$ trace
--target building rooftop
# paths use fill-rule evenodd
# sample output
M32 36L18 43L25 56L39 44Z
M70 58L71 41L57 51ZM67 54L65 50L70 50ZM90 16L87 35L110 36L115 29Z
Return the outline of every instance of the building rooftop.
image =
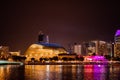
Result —
M115 36L120 36L120 29L116 31Z
M54 43L50 43L40 42L35 43L41 45L48 47L52 47L59 48L64 48L64 47L58 44Z

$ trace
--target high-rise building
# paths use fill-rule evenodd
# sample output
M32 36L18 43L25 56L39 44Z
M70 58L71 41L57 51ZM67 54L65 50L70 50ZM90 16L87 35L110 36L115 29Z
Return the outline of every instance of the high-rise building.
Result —
M115 43L119 43L120 45L120 30L117 30L115 34L115 35L114 39Z
M0 59L8 59L9 55L10 57L9 51L9 47L7 46L0 46Z
M120 30L117 30L114 37L114 57L120 57Z
M87 54L89 55L93 55L91 54L96 53L96 47L94 42L88 42L87 47Z
M84 43L84 45L82 46L83 49L82 50L84 50L82 51L84 54L86 54L86 55L93 55L94 53L95 55L111 55L112 54L112 44L104 41L101 41L101 40L93 40L93 41L89 41ZM84 52L83 51L84 51Z
M44 34L44 33L41 32L43 31L40 31L38 37L38 42L42 42L46 43L44 42L49 43L49 36Z
M96 42L95 43L96 48L95 46L96 55L107 55L107 42L99 40L97 40L92 42Z
M107 43L107 54L105 55L108 55L112 57L113 57L113 43L111 42L109 43Z
M74 53L78 54L76 55L81 55L81 45L80 44L76 44L75 42L73 49Z

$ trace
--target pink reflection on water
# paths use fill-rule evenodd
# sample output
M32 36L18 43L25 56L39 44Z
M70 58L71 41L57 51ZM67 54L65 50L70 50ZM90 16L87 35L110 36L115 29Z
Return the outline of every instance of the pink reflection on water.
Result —
M84 65L84 80L107 80L104 78L106 78L104 74L105 72L106 74L106 70L105 65Z

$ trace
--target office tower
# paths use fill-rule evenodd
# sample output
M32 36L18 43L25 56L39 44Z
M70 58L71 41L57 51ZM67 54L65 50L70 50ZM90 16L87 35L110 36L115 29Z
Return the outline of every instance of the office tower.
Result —
M41 32L43 31L40 31L38 37L38 42L49 43L49 36L44 34L44 33Z
M94 42L96 47L95 46L95 51L96 55L107 55L107 45L108 43L104 41L98 40L94 41L91 42Z
M83 49L81 50L85 51L83 53L87 55L102 55L100 56L105 55L111 55L112 50L111 52L112 48L112 44L105 41L97 40L93 40L91 41L85 42L83 46L82 45Z
M112 57L113 57L113 43L111 42L109 43L107 43L107 54L105 55L108 55Z
M120 57L120 30L117 30L114 37L114 57Z
M78 54L76 55L81 55L81 45L80 44L76 44L75 42L73 49L74 53Z
M93 53L96 53L96 47L94 42L88 42L87 47L87 51L88 55L93 55Z
M38 37L38 42L44 42L44 37L46 36L41 32L43 31L40 31Z

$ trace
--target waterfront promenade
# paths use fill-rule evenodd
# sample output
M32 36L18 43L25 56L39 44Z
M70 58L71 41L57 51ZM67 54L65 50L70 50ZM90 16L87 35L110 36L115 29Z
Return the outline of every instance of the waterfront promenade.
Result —
M120 61L95 61L97 62L93 61L92 62L84 61L63 61L65 62L57 61L53 62L45 61L47 62L42 62L36 61L38 62L32 62L31 61L23 63L26 65L85 65L94 64L92 65L97 64L101 64L99 65L106 64L120 64Z
M1 60L0 63L0 65L95 65L93 64L100 65L109 65L107 64L112 65L110 64L114 64L118 65L116 64L120 65L120 61L90 61L92 62L86 61L53 61L55 62L51 61L43 61L45 62L37 61L34 62L30 61L22 62L8 61Z
M12 61L0 60L0 65L23 65L25 63L20 62Z

